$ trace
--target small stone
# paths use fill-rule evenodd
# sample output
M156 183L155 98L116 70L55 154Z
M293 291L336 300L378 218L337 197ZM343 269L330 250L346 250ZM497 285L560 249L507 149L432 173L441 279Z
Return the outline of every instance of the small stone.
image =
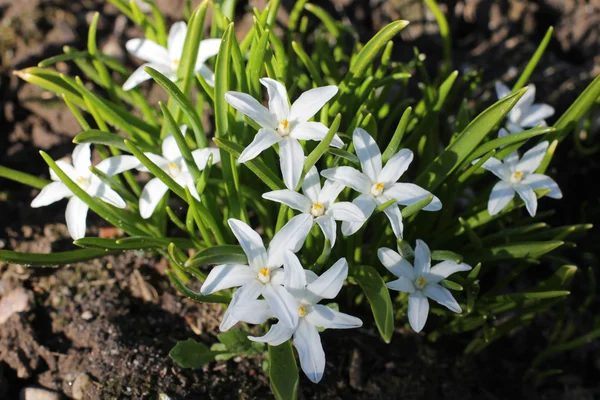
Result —
M31 301L30 296L25 289L21 288L17 288L10 292L0 300L0 325L10 318L13 314L30 310L31 306Z
M90 378L87 374L83 373L77 377L73 383L72 390L72 395L74 399L79 400L83 399L85 394L89 391L89 387L92 383Z
M85 311L81 314L81 318L86 321L87 321L93 318L95 316L89 311Z
M22 389L20 393L20 400L60 400L61 396L59 393L49 390L42 388L31 387L27 387Z

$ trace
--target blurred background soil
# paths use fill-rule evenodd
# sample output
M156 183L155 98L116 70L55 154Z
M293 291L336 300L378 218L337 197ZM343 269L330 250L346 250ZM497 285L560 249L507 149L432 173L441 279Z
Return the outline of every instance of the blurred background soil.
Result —
M182 370L166 356L176 342L189 337L214 344L222 311L218 305L196 304L178 295L164 275L166 264L157 257L131 252L94 261L56 268L34 269L0 263L0 399L92 399L155 398L161 391L177 399L262 399L270 396L260 356L214 363L199 371ZM352 332L322 334L328 360L324 380L316 386L301 377L301 399L494 399L517 398L540 399L600 399L600 351L597 342L551 360L563 373L537 386L523 383L522 377L532 358L542 349L553 322L541 320L495 344L477 356L462 355L469 334L429 343L421 336L399 328L390 346L383 344L371 322ZM42 149L56 159L71 153L72 140L80 128L61 100L17 79L11 71L36 65L41 60L60 53L63 45L84 49L88 25L94 11L100 11L99 40L103 52L135 65L124 53L125 40L141 33L111 6L95 0L0 0L0 165L47 177L47 167L37 152ZM490 1L466 0L440 2L448 17L453 39L454 66L460 70L482 69L491 100L495 96L491 89L494 79L513 80L532 55L548 27L555 26L555 35L531 80L537 84L537 99L552 104L560 115L600 70L600 0L508 0ZM427 55L427 65L433 72L441 59L441 42L433 16L419 0L368 1L337 0L315 2L357 29L364 41L389 21L400 18L412 21L401 37L396 58L409 59L414 45ZM28 205L37 191L2 179L0 183L0 247L40 253L73 247L64 223L64 202L33 210ZM562 224L598 220L598 156L582 157L568 144L559 148L557 180L568 194L559 205L556 222ZM580 245L582 266L597 265L595 231ZM182 18L184 0L156 0L172 22ZM88 236L111 236L116 233L90 214ZM248 4L239 4L237 28L240 35L249 27ZM284 1L278 20L284 25L293 2ZM58 64L60 72L78 73L72 65ZM265 1L249 1L262 10Z

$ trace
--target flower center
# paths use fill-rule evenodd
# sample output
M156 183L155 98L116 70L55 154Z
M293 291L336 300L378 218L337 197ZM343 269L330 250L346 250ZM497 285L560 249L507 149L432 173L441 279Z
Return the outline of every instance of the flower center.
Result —
M305 317L306 313L306 310L304 306L300 306L299 305L298 310L299 317Z
M420 276L416 279L415 283L415 287L418 289L423 289L427 283L427 282L424 277Z
M284 120L280 122L278 128L278 132L281 136L285 136L289 135L290 131L290 124L288 120L286 119L284 119Z
M89 179L82 176L79 176L76 181L81 188L85 190L86 189L88 188L90 183Z
M175 59L171 61L171 65L173 70L177 70L179 66L180 62L180 59Z
M323 215L325 211L325 210L324 206L320 203L314 203L312 207L310 212L313 217L319 217Z
M371 194L376 197L381 195L383 193L384 189L384 184L380 182L379 182L371 187Z
M181 171L179 167L176 163L175 163L172 162L168 164L169 172L169 174L173 177L177 177L180 173Z
M259 281L264 284L268 283L270 280L270 272L268 268L265 267L260 269L257 276Z
M510 178L510 182L513 184L517 184L521 183L524 174L520 171L517 171L513 173Z

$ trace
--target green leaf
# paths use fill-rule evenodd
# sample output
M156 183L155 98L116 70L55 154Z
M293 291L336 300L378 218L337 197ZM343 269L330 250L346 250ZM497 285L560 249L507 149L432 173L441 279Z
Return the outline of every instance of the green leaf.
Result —
M564 265L558 269L549 277L535 286L534 290L538 291L557 290L569 288L574 277L578 269L575 265Z
M269 374L271 391L277 400L293 400L297 399L297 395L299 382L298 370L291 343L289 340L278 346L268 346L269 364Z
M481 249L469 255L469 260L476 262L495 262L505 260L511 260L528 258L529 259L536 259L549 252L563 245L565 243L561 241L549 241L545 242L527 242L515 243L489 248Z
M523 142L530 138L541 135L544 135L555 131L555 129L551 127L537 127L521 132L510 134L501 138L494 139L478 147L467 159L466 164L484 155L490 151L496 149L510 145L514 143Z
M402 209L401 211L403 218L407 218L413 215L414 215L420 211L425 207L431 203L433 199L433 195L430 195Z
M94 249L79 249L70 251L47 253L26 253L7 250L0 250L0 261L2 262L27 266L49 266L70 264L102 257L108 255L119 253L122 250Z
M462 165L468 156L493 128L497 124L498 124L522 96L525 92L525 88L515 94L508 96L497 102L477 116L465 129L454 142L453 142L420 174L414 183L432 192L457 168Z
M412 112L412 107L407 107L402 116L398 124L393 136L385 150L382 156L382 161L385 163L394 155L400 150L400 144L408 126Z
M73 143L78 144L91 143L101 145L111 146L124 151L130 152L129 148L124 143L125 138L114 133L102 131L102 130L91 129L89 130L85 130L80 133L73 139ZM145 151L154 151L150 147L145 144L137 142L134 140L129 140L134 144Z
M237 245L221 245L217 246L212 246L205 249L201 250L190 258L185 264L186 267L196 267L214 264L246 264L248 263L246 255L241 247Z
M330 153L336 156L347 160L353 163L353 164L360 165L360 161L357 156L349 152L344 150L331 147L330 147L326 150Z
M173 347L169 353L169 357L179 365L180 367L185 368L199 369L215 359L215 356L222 352L216 352L209 350L207 346L190 338L184 341L180 341Z
M203 303L212 303L229 304L231 301L231 297L223 295L214 295L216 294L206 295L206 296L199 293L195 292L190 289L186 287L174 271L167 271L166 273L173 285L181 294L190 299L196 302Z
M262 77L263 69L263 65L265 57L270 30L266 29L262 35L260 35L258 41L255 41L252 47L247 65L246 73L248 81L248 85L251 95L256 98L260 98L261 94L261 87L259 79ZM257 22L255 20L255 26L257 26Z
M373 315L378 329L381 336L386 343L390 343L394 328L394 319L392 302L390 296L389 291L381 277L373 267L366 265L361 265L356 267L354 277L359 284L366 296L370 304Z
M340 125L341 121L341 114L338 114L331 125L327 134L323 139L313 150L308 156L305 161L304 166L304 173L306 174L318 161L322 156L329 148L329 146L335 135Z
M238 329L233 329L226 332L221 333L217 335L218 340L225 345L228 351L232 353L245 353L251 350L253 342L249 340L246 333Z
M203 31L205 18L209 2L207 1L202 1L199 6L195 9L188 22L188 28L185 39L180 62L177 73L178 78L183 78L181 89L184 94L188 95L195 75L195 67Z
M45 179L41 178L22 172L15 170L2 166L0 166L0 177L1 177L17 182L36 188L41 189L51 182Z
M459 254L451 251L445 250L436 250L431 253L431 256L432 260L437 261L451 261L459 264L463 262L463 257Z
M530 60L517 81L512 88L512 93L522 88L528 82L530 77L535 69L538 63L550 41L551 40L554 28L551 25L548 29L543 39Z
M443 48L443 59L444 59L440 73L440 76L445 76L447 72L451 69L452 65L452 49L451 36L449 27L448 23L444 14L437 4L436 0L425 0L425 2L432 12L437 22L440 32L442 38Z

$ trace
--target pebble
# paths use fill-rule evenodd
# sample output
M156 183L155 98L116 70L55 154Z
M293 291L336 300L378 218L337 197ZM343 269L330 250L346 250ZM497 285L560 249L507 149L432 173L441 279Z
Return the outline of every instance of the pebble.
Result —
M89 387L91 384L91 380L88 374L82 373L77 377L73 383L72 390L72 395L75 400L79 400L83 399L85 394L89 391Z
M56 392L49 390L41 388L33 387L27 387L22 389L20 393L20 400L59 400L62 398L60 394Z
M94 317L92 313L89 311L85 311L81 314L81 318L86 321L87 321L93 318Z
M0 301L0 325L10 318L13 314L30 310L31 306L30 297L26 290L22 288L18 288L13 290L3 297Z

